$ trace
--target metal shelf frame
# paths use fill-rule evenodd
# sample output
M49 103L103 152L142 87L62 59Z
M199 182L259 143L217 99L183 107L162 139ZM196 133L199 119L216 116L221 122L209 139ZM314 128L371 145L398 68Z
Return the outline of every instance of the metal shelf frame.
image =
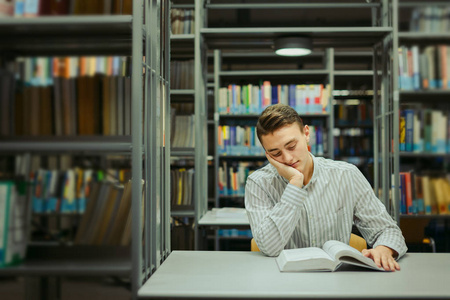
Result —
M267 28L205 28L200 32L205 38L207 44L210 48L225 49L254 48L270 48L273 44L273 40L278 37L289 35L306 35L313 38L313 48L350 47L372 47L382 38L392 33L392 27L385 26L386 27L291 27Z
M56 142L51 143L39 142L21 143L9 142L0 142L1 148L1 152L18 152L16 151L25 152L56 152L60 151L67 152L110 152L114 153L121 152L129 152L131 148L131 143L96 143L94 144L87 142L72 143Z
M444 33L424 32L399 32L398 35L399 40L403 43L412 43L410 42L418 43L422 43L420 44L433 42L440 43L448 43L450 40L450 33Z
M206 57L206 48L200 32L206 24L206 16L201 9L201 1L196 1L192 4L172 4L170 8L185 9L194 9L195 17L195 27L194 34L188 34L172 35L170 39L172 49L171 54L172 58L193 58L194 62L194 88L181 90L174 89L170 89L171 99L171 103L194 103L194 116L195 148L172 148L169 156L173 158L180 157L187 157L193 160L195 173L193 187L193 196L194 202L193 206L189 206L187 211L176 210L172 210L171 216L191 217L194 221L194 249L199 249L200 241L198 226L198 221L207 209L207 196L205 192L207 189L207 142L207 111L206 107L207 91L207 73L204 61Z
M23 55L55 55L59 54L63 55L98 54L115 54L130 55L132 46L132 32L133 16L129 15L117 15L111 16L98 15L94 16L47 16L32 18L1 18L0 21L0 51L12 56Z
M398 82L398 77L394 75L398 69L398 57L397 53L398 45L398 1L394 0L390 1L384 0L381 13L383 26L389 26L393 29L392 34L386 36L377 43L374 48L373 65L373 70L374 74L373 79L374 94L373 98L374 108L374 190L379 199L383 202L387 210L395 220L399 223L399 198L400 194L397 187L399 186L399 177L392 174L398 174L399 170L399 162L398 151L399 139L398 132L399 128L398 103L399 99Z
M328 70L308 70L302 69L304 70L251 70L229 71L220 71L218 76L225 77L233 77L256 76L267 76L271 77L278 76L296 76L305 75L303 76L312 75L328 75Z
M258 71L222 71L221 50L231 52L241 50L248 51L247 56L252 55L250 51L261 52L260 56L274 56L261 51L265 50L270 51L276 37L291 35L305 35L312 38L314 51L325 51L324 56L326 69L324 73L328 76L328 82L334 91L335 77L356 76L372 77L374 90L378 91L372 96L374 103L374 145L383 150L381 156L376 155L375 161L381 163L375 163L375 181L376 190L381 189L380 200L385 204L388 211L393 215L397 209L398 193L394 193L392 202L388 196L391 188L391 173L398 173L398 155L391 156L388 150L392 150L391 139L398 145L398 138L391 132L398 132L398 98L397 79L392 75L399 65L393 49L399 48L396 38L398 32L397 11L398 5L397 0L382 0L375 3L361 3L357 8L367 8L371 10L372 16L372 27L283 27L265 28L261 27L231 28L204 28L200 32L209 48L214 50L215 106L218 104L218 90L223 76L227 82L233 77L257 76L261 74L274 77L281 72L268 70ZM204 10L213 9L263 9L318 8L356 7L347 3L279 3L275 4L265 3L224 3L217 4L212 1L206 1ZM372 70L335 70L335 59L339 56L352 55L351 48L360 55L372 57ZM217 141L217 127L221 116L216 112L214 118L214 137ZM332 108L328 120L329 129L334 127L334 115ZM226 157L218 156L216 151L214 162L216 175L218 160ZM298 75L307 74L307 70L292 71L292 75ZM333 149L333 139L329 138L329 149ZM371 52L361 51L361 48L371 48ZM223 55L236 56L240 54L231 53ZM314 72L322 73L322 70ZM343 50L344 54L339 54ZM398 185L398 180L394 182Z
M76 256L61 257L57 263L39 258L31 259L20 266L0 269L0 275L60 275L131 276L131 299L137 299L137 292L145 280L149 278L170 253L170 142L164 139L166 132L170 132L169 114L170 110L170 97L169 86L170 70L169 66L170 50L169 25L170 2L166 0L133 0L133 8L132 15L90 16L65 16L26 18L0 18L0 55L12 60L17 56L52 55L131 55L131 83L131 136L106 137L102 136L46 137L16 137L0 139L0 154L11 152L60 152L68 153L81 151L101 154L105 152L114 153L121 152L131 157L132 187L131 213L132 217L132 243L124 256L109 255L107 260L95 255L96 251L87 249L85 263L75 259ZM42 297L58 297L43 293Z
M431 153L423 152L419 153L411 152L404 152L399 150L399 114L401 104L411 104L426 103L427 105L438 106L443 105L448 108L449 102L450 91L446 90L400 90L398 86L398 78L397 74L398 66L398 55L394 55L393 66L393 73L395 74L393 82L393 100L394 126L392 129L393 141L393 145L392 158L395 163L394 168L395 179L392 185L396 197L393 201L396 203L395 214L393 214L397 221L408 218L415 219L425 218L434 219L443 219L447 220L450 216L440 215L404 215L400 214L399 172L402 161L406 160L410 161L413 160L418 161L439 158L443 160L442 171L448 167L448 162L450 157L450 153ZM394 29L393 34L393 48L397 50L399 45L404 45L408 46L415 45L423 46L432 45L446 44L450 43L450 34L447 32L409 32L399 31L398 25L400 20L400 10L406 9L406 11L415 8L423 8L433 6L448 6L448 1L405 1L395 0L393 4Z
M202 242L200 239L198 220L207 212L208 204L207 190L208 184L208 158L207 139L208 141L207 122L208 113L206 105L208 97L207 92L208 77L207 52L207 47L204 36L201 35L201 31L207 26L207 12L203 10L203 0L195 0L195 27L194 58L195 98L195 143L196 147L195 158L195 171L196 175L194 191L195 207L195 225L194 229L195 239L194 243L195 249L199 249Z
M264 2L262 3L233 3L227 4L219 3L211 3L209 2L204 5L208 9L267 9L308 9L327 8L379 8L381 4L377 3L335 3L331 2L327 3L275 3L277 4Z

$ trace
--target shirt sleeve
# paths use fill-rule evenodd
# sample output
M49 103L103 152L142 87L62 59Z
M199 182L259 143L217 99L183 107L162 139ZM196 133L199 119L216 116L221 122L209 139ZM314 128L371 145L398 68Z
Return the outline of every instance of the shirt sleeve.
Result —
M291 184L287 185L279 199L274 199L279 195L274 191L272 195L269 191L270 186L257 183L249 177L247 180L245 191L245 205L249 220L253 236L261 252L269 256L277 256L282 251L289 240L297 224L300 217L300 209L306 196L307 192Z
M355 224L368 243L370 245L374 248L380 245L386 246L394 250L398 253L397 259L404 255L406 253L407 249L404 238L400 229L387 211L384 205L375 195L369 183L360 171L355 167L352 171L354 193L356 202L354 214Z

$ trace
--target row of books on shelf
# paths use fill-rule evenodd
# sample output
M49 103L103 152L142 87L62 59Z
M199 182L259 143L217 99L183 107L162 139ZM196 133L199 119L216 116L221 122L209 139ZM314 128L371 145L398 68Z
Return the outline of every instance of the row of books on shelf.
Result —
M450 175L435 176L427 175L424 174L420 175L413 171L407 172L400 172L400 214L450 214Z
M318 125L308 125L309 129L310 141L309 139L308 146L308 150L314 155L318 156L322 156L326 153L328 152L328 134L326 128L322 126Z
M260 114L267 106L278 103L283 103L296 109L299 114L326 114L330 96L330 86L321 84L297 84L273 85L268 81L264 81L259 85L250 84L241 86L235 84L231 84L226 87L219 88L218 112L221 114Z
M21 85L30 86L45 86L52 85L54 78L74 78L87 76L92 77L95 75L118 76L127 77L131 75L131 57L123 56L66 56L62 57L19 57L12 61L7 62L6 70L13 73Z
M30 182L32 186L32 212L42 214L50 213L73 214L83 214L86 210L90 195L93 183L106 181L111 182L127 182L131 177L131 171L128 169L108 169L106 172L102 170L96 170L76 168L67 170L50 170L40 169L30 173Z
M101 182L92 182L91 191L88 198L88 204L85 212L82 216L73 243L77 245L117 245L128 246L131 241L131 181L119 186L107 181ZM28 242L28 223L32 221L27 219L28 212L27 183L23 181L0 181L0 235L1 239L0 248L0 268L21 263L25 259L26 246ZM52 235L57 229L48 228L48 235Z
M171 89L194 89L194 60L190 60L180 61L170 61L170 83Z
M244 195L245 191L245 184L248 176L256 170L263 166L265 162L258 161L260 162L231 162L223 161L218 168L218 189L219 195Z
M195 115L176 115L173 113L171 119L171 148L191 148L195 147L195 130L194 123ZM176 110L171 110L173 112Z
M172 208L178 206L189 206L193 205L193 195L194 191L193 186L195 173L193 168L179 168L170 170L171 180L171 204Z
M171 33L175 35L176 34L193 34L195 31L195 13L194 9L181 9L171 8Z
M413 152L420 153L424 152L429 153L450 153L450 118L448 118L448 111L418 107L413 108L405 108L400 110L400 134L399 143L400 151Z
M74 241L74 245L115 245L128 246L131 242L131 225L132 221L131 208L131 202L132 189L131 180L121 185L106 181L102 182L93 182L91 186L91 192L88 198L86 210L80 221ZM144 196L142 196L142 215L144 211ZM142 188L145 183L142 182Z
M444 4L440 6L432 5L424 7L417 7L412 10L411 14L409 30L412 32L424 32L443 33L447 33L450 29L450 6Z
M264 155L264 151L257 136L256 130L256 126L241 126L219 125L218 128L217 138L218 138L217 144L218 150L219 155Z
M23 181L0 181L0 268L21 263L25 257L27 241L27 226L26 183Z
M356 135L352 132L348 135L344 132L348 130L339 130L343 133L334 137L334 146L335 144L334 153L335 156L373 156L373 129L363 129L355 128L350 131L358 131L361 133Z
M244 230L242 229L219 229L217 233L219 237L242 237L251 239L253 237L251 229Z
M402 46L398 48L399 66L399 88L402 90L420 90L441 89L446 90L450 88L450 46L446 45L427 46L421 49L416 45L410 47Z
M92 0L88 1L76 0L0 0L0 17L33 17L51 15L97 15L128 14L132 14L132 0Z
M336 126L350 126L373 125L373 106L370 102L362 101L356 105L352 105L338 104L334 106L334 112L335 122Z
M76 78L54 78L52 86L16 86L15 93L10 90L14 88L14 84L6 88L6 81L2 80L1 84L6 97L0 102L1 112L1 136L64 136L87 135L131 135L131 77L126 77L97 75L92 77L85 76Z

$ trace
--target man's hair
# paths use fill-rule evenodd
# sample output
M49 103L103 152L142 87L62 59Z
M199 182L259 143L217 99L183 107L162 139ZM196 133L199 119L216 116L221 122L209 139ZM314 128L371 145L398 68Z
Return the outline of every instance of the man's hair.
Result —
M268 107L262 112L258 119L256 127L258 139L262 144L261 138L262 136L270 134L279 129L285 126L290 125L294 123L298 124L301 132L303 133L304 124L301 118L295 110L291 107L287 105L283 104L276 104Z

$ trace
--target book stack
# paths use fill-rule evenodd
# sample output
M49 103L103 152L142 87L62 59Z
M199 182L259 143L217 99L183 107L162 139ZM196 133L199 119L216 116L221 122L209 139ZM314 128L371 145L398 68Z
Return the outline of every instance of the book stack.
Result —
M450 6L446 5L439 6L433 5L428 5L425 7L417 7L412 11L410 21L410 31L415 32L447 33L450 29Z
M337 156L373 156L373 129L351 128L336 128L334 131L334 146L335 144L334 154Z
M123 185L118 185L108 182L98 182L93 184L91 192L85 212L82 217L75 237L74 244L79 245L117 245L128 246L131 241L131 180Z
M428 175L426 174L420 175L413 171L407 172L400 172L400 213L405 214L450 214L450 176L442 176Z
M448 117L448 111L418 107L413 108L405 108L400 111L400 134L399 145L400 151L422 153L450 153L450 120Z
M373 125L373 105L364 101L358 101L356 105L347 105L345 102L339 101L339 105L335 105L334 111L335 121L336 126L356 126Z
M21 263L25 256L27 241L27 234L26 229L28 225L26 206L27 207L25 182L0 181L0 268Z
M242 126L220 125L218 128L218 153L221 155L264 155L264 150L261 145L257 137L256 130L256 126Z
M185 61L171 61L170 66L171 75L170 80L171 89L194 89L194 60L187 60Z
M177 169L173 169L170 171L171 179L171 206L175 209L182 206L193 206L193 194L194 190L193 186L194 182L194 177L195 173L193 168L185 169L187 168L181 168Z
M402 46L398 48L399 66L399 88L402 90L426 90L443 89L445 90L450 88L450 82L449 78L450 74L450 47L446 45L425 46L423 49L416 45L411 47Z
M250 174L254 172L257 169L263 166L265 162L231 162L223 161L218 169L219 195L232 195L243 196L245 192L245 188L246 180Z
M173 35L182 34L193 34L195 31L195 11L192 9L176 9L172 8L171 11L171 31Z
M87 202L92 188L92 184L107 181L116 181L121 177L123 183L130 179L131 173L129 169L124 169L116 170L110 169L106 171L99 170L95 172L91 169L72 168L67 170L52 170L40 169L30 173L31 180L33 188L32 197L32 212L41 214L50 213L73 214L83 214L86 210ZM117 173L117 177L112 179L110 174ZM109 173L109 177L105 175Z
M254 85L250 84L242 86L233 84L220 88L219 93L218 110L220 114L259 114L268 106L273 104L282 103L290 106L296 109L299 114L323 114L327 112L330 95L330 88L328 84L325 88L322 84L309 84L271 85L270 81L264 81L259 85Z
M126 57L105 57L42 57L18 58L14 66L17 80L11 84L9 89L2 90L5 96L1 102L2 108L2 124L5 125L0 134L8 136L16 135L33 136L64 136L87 135L131 135L131 82L129 66L130 60ZM2 78L11 79L11 75L5 72L1 73ZM2 81L2 86L12 80ZM16 92L11 94L15 84Z

